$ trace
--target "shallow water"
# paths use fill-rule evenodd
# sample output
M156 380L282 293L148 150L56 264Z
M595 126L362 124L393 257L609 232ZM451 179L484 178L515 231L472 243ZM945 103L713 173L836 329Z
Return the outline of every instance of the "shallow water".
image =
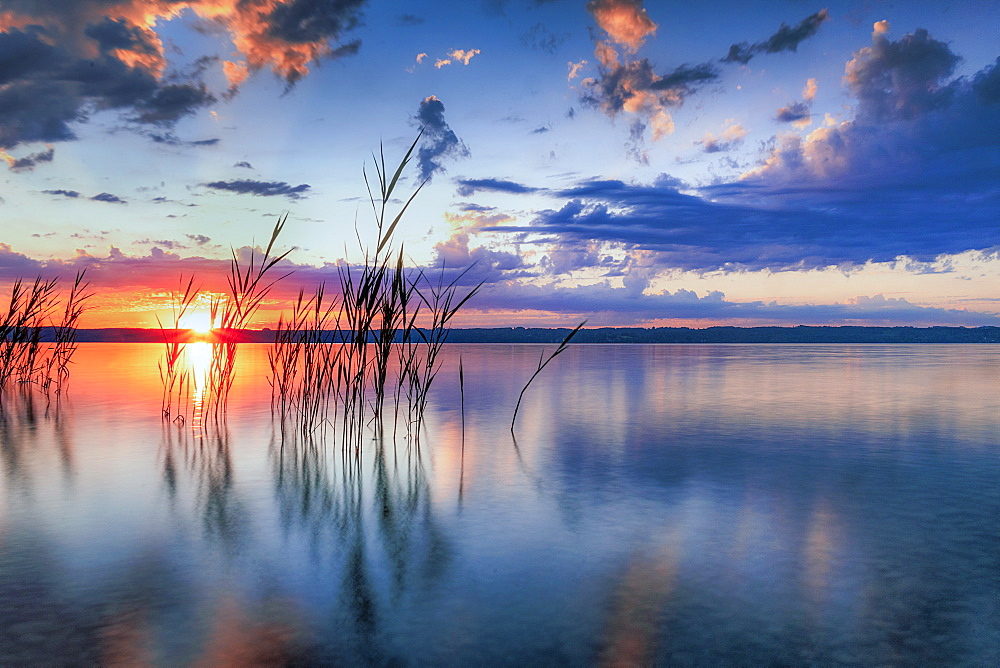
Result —
M22 665L121 663L164 665L328 664L529 665L652 664L669 665L1000 664L1000 346L711 345L572 346L529 388L513 440L508 425L519 392L545 347L522 345L448 346L419 444L367 442L358 459L344 454L334 437L318 444L281 436L271 417L265 346L243 346L225 428L173 423L160 419L159 345L83 344L59 407L9 394L0 413L0 663ZM461 354L465 373L464 445L457 362Z

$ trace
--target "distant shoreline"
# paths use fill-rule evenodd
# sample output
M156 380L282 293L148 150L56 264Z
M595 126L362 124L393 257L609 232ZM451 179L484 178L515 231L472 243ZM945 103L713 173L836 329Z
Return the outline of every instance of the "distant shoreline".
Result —
M888 344L919 343L1000 343L1000 327L880 327L844 326L742 327L717 326L702 329L663 327L651 328L611 327L584 329L579 331L572 341L579 344L682 343L882 343ZM77 333L79 342L163 342L167 340L183 342L206 341L233 341L249 343L272 343L275 332L269 329L216 331L209 335L199 335L190 330L168 330L133 328L104 328L100 329L80 329ZM485 328L451 329L448 343L558 343L570 332L569 328L509 328ZM51 332L45 332L44 339L51 339ZM330 331L329 336L332 341L336 332Z

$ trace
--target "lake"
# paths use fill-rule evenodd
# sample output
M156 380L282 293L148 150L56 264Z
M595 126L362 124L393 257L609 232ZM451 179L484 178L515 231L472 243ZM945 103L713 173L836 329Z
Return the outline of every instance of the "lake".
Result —
M183 424L162 419L158 344L81 344L67 390L56 405L9 390L0 411L0 663L7 665L743 665L1000 665L1000 345L575 345L551 364L527 390L512 439L509 421L519 392L550 345L447 345L418 442L392 435L344 450L335 437L308 439L274 424L266 345L243 345L224 425L191 415ZM212 355L208 343L191 355Z

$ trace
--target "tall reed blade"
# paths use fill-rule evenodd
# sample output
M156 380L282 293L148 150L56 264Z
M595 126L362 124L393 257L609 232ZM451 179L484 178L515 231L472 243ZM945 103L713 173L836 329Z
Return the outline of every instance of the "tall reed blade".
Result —
M538 366L521 391L513 413L510 429L513 434L516 418L521 404L528 387L548 364L567 349L569 342L586 323L586 319L578 325L566 336L553 353L546 358L540 356Z

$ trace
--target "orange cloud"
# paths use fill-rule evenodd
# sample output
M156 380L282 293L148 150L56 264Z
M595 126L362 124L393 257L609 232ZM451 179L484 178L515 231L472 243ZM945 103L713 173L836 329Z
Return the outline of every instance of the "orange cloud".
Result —
M480 49L471 49L469 50L455 50L449 53L448 56L456 61L460 61L467 66L473 57L481 53Z
M588 62L587 60L582 60L577 63L569 62L568 65L569 70L568 72L567 81L571 81L578 76L580 71Z
M807 102L812 102L814 99L817 92L817 83L815 78L809 78L803 91L803 99Z
M291 84L308 74L310 64L323 58L355 53L360 43L352 42L335 47L333 43L356 24L356 15L364 0L345 0L328 16L300 16L291 0L202 0L175 1L165 0L123 0L115 3L77 3L67 11L47 12L43 9L25 11L26 17L10 12L0 15L3 27L36 22L60 26L68 41L80 42L81 48L93 51L93 46L79 37L80 28L103 18L125 22L128 27L141 33L146 49L119 49L111 52L123 62L161 76L166 66L162 42L154 30L159 23L173 19L186 10L224 29L242 59L223 64L224 72L231 86L237 86L253 71L268 67Z
M646 11L642 6L641 0L591 0L587 6L588 11L593 15L600 28L605 31L614 42L627 48L634 52L640 48L648 36L656 32L657 26L648 16Z

